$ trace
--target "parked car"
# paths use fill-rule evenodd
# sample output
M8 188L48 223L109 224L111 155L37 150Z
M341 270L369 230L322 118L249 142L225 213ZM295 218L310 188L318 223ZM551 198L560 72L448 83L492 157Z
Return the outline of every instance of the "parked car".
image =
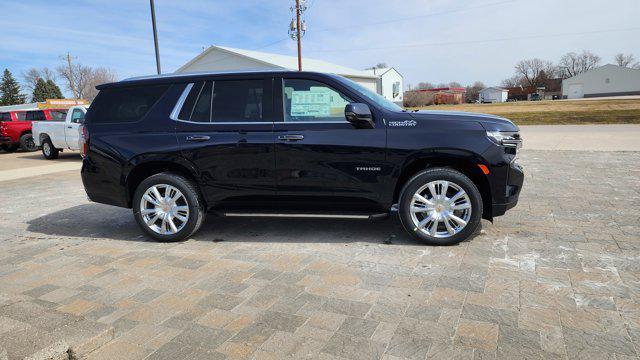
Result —
M36 121L32 122L32 132L33 138L37 147L41 148L44 157L49 160L58 158L60 152L66 149L73 150L79 150L79 125L83 123L88 106L82 105L78 105L70 108L67 112L65 118L61 120L41 121Z
M32 132L32 121L43 121L60 120L65 118L67 109L47 109L45 110L23 110L4 112L0 112L0 147L7 152L12 152L16 150L20 147L25 151L35 151L38 149L33 139Z
M530 101L541 101L542 99L542 97L537 93L532 93L530 97Z
M523 171L515 158L522 141L516 127L510 120L490 115L441 111L409 112L369 90L341 76L309 72L282 71L161 76L129 79L99 86L99 93L88 111L82 133L84 158L81 173L86 192L92 201L133 209L134 218L148 235L160 241L175 241L187 238L199 229L208 210L222 216L267 217L328 217L374 219L396 211L405 230L417 239L430 244L454 244L466 239L477 231L481 218L492 220L516 205L523 182Z

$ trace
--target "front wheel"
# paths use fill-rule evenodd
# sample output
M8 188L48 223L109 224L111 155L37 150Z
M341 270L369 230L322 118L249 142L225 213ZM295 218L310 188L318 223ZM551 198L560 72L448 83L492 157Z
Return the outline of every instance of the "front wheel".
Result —
M133 201L133 210L134 216L140 227L151 237L161 242L172 242L184 240L196 232L202 225L205 213L205 207L195 184L187 178L175 173L160 173L145 179L136 189Z
M50 139L48 138L47 138L42 141L42 152L44 156L47 160L52 160L58 158L59 152L59 150L55 148Z
M446 168L434 168L423 171L411 178L404 187L401 193L399 203L399 216L402 224L406 231L419 240L432 245L453 245L465 240L475 232L481 221L483 209L482 197L477 187L467 176L455 170Z
M20 145L23 151L32 152L37 150L38 149L33 139L32 134L25 134L20 137Z

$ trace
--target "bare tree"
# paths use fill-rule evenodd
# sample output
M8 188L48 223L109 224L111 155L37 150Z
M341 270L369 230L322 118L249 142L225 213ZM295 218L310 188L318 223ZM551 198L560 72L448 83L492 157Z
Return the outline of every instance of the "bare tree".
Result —
M52 80L51 81L55 82L56 78L55 72L46 67L39 69L34 67L22 73L22 75L26 88L30 90L31 92L35 89L38 79L42 79L46 81Z
M472 103L477 101L478 100L480 91L486 87L484 83L480 81L477 81L472 84L474 85L468 86L466 87L465 100L468 103Z
M631 68L638 69L640 68L640 62L636 62L633 54L626 54L620 53L616 55L614 59L617 65L619 66Z
M116 73L112 70L107 68L100 67L98 68L94 68L89 72L88 77L86 82L86 86L83 90L83 98L92 101L97 95L98 91L95 86L102 84L117 81L117 77Z
M459 88L463 87L462 84L461 84L457 82L453 81L449 83L446 87L455 88Z
M421 82L417 84L417 89L421 90L432 89L434 88L434 85L432 83L428 82Z
M519 61L515 66L516 74L525 80L527 86L536 87L542 85L543 80L540 74L545 74L545 75L549 72L553 73L554 66L552 62L545 60L536 58L532 59L528 59Z
M74 98L93 100L97 94L96 86L103 83L117 81L117 76L112 70L105 68L94 68L77 63L73 63L70 54L63 58L66 63L57 68L58 73L66 82L67 89L72 92Z
M389 67L387 63L383 62L377 64L376 63L375 68L381 69L383 68L387 68Z
M501 84L504 87L517 87L526 86L526 80L520 75L515 74L517 75L514 75L509 78L503 80Z
M571 52L562 56L559 63L559 68L561 72L561 76L564 78L569 78L598 67L601 61L601 57L587 50L584 50L580 53Z

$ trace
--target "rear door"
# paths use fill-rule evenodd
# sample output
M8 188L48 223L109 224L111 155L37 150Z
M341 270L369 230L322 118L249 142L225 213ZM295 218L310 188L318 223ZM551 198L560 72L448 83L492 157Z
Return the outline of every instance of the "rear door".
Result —
M382 191L382 180L385 169L384 165L386 150L386 128L381 116L370 106L376 124L373 129L358 129L347 122L344 114L345 106L352 102L365 102L358 95L336 82L310 74L302 75L292 73L279 80L279 117L275 124L277 184L278 196L290 197L304 201L325 202L329 206L344 207L353 204L357 206L369 204L375 207ZM359 205L357 200L364 202Z
M210 206L228 198L242 198L255 200L255 197L275 195L275 156L273 134L273 115L272 76L250 76L218 77L192 83L187 86L179 104L172 114L172 118L177 121L176 134L183 156L194 164L200 172L201 186Z

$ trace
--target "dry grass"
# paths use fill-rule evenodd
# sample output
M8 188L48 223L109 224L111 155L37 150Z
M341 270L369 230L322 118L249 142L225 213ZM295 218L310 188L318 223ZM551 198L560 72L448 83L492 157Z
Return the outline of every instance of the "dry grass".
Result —
M554 101L542 101L532 102L528 101L493 104L477 104L443 105L424 107L419 109L428 110L446 110L484 113L497 115L508 118L520 125L551 124L640 124L640 99L607 99L602 100Z

